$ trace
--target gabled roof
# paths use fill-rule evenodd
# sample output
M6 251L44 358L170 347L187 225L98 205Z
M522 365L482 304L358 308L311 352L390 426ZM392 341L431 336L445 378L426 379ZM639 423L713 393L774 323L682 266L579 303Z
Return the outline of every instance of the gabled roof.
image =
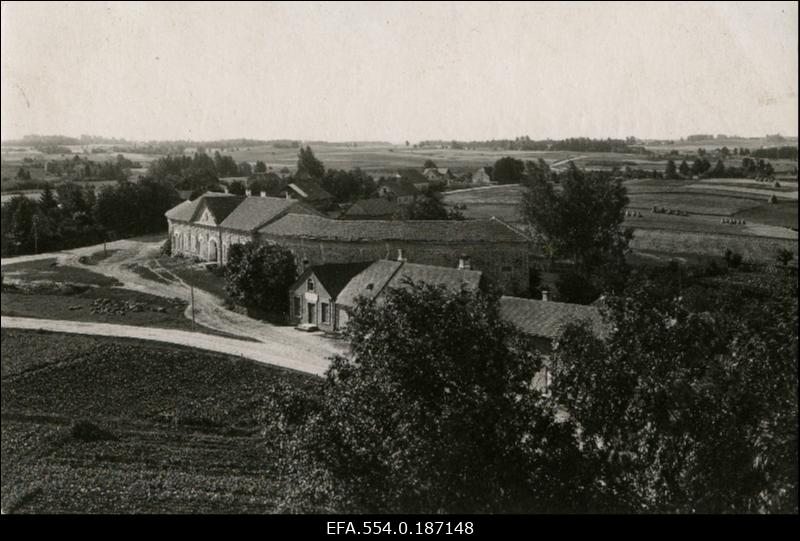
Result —
M423 173L417 169L411 168L406 168L398 170L398 177L409 182L414 183L428 183L429 179L425 177Z
M414 185L407 181L393 180L386 180L379 185L379 188L385 187L399 197L417 195L419 192ZM428 182L426 178L423 182Z
M236 196L228 194L219 194L219 196L212 196L206 194L200 198L201 202L198 208L205 206L212 214L217 224L221 224L246 198L243 196Z
M318 216L295 214L288 214L261 228L257 232L269 235L316 239L351 241L376 241L395 240L441 242L512 242L525 243L531 241L523 233L497 219L453 221L445 220L338 220Z
M337 304L348 306L354 306L357 298L362 296L368 299L374 299L384 293L390 288L401 288L408 287L406 279L416 283L423 282L427 284L442 286L452 291L456 291L463 287L470 289L478 289L482 273L475 270L463 270L455 268L417 264L405 262L386 260L378 260L353 278L340 293L337 299Z
M316 277L323 287L332 298L336 299L345 286L357 275L372 264L369 262L356 262L354 263L330 264L316 265L307 269L300 276L290 289L292 291L301 285L312 275Z
M286 187L292 190L305 200L310 201L321 201L333 199L332 195L321 187L316 181L309 179L296 179Z
M225 228L246 231L252 231L282 216L291 210L292 208L301 205L297 201L284 198L266 197L246 197L227 217L220 225Z
M507 296L503 296L500 300L500 314L503 319L514 325L527 334L541 338L554 339L560 336L564 326L570 323L578 323L582 321L588 321L596 335L601 337L607 335L608 329L597 307L575 304L529 299Z
M207 202L208 206L218 223L229 213L228 209L232 210L244 197L229 194L213 192L207 192L191 201L185 201L174 207L166 212L165 216L169 219L176 221L192 221L198 209L202 203ZM218 202L223 199L228 200L221 203ZM218 218L217 211L221 217L224 214L223 218Z
M392 215L398 212L400 208L395 202L382 198L372 198L359 200L352 204L342 215L342 217L349 218L355 218L367 216L375 216L379 217Z

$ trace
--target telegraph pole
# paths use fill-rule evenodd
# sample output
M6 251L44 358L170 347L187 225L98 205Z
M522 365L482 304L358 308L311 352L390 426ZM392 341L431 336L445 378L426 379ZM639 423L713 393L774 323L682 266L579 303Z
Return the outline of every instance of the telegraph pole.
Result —
M194 332L195 330L195 320L194 299L193 286L194 285L190 284L191 305L192 323L192 328Z
M39 219L38 215L34 215L32 218L32 226L34 238L35 248L35 254L38 254L38 223Z

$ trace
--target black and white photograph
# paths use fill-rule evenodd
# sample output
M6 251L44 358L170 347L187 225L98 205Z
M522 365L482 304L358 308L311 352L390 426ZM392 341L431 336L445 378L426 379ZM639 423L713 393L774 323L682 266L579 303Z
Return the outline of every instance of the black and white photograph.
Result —
M155 2L2 1L1 139L2 177L2 467L0 488L2 515L194 515L261 515L260 520L332 516L313 531L324 536L402 535L504 538L480 520L573 515L798 515L798 2Z

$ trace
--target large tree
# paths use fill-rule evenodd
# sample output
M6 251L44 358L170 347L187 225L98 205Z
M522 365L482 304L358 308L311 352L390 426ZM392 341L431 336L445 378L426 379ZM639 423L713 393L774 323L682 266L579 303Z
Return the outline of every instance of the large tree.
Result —
M225 274L226 282L225 290L234 301L244 306L258 309L268 314L277 315L288 313L288 290L297 277L297 267L293 253L287 249L275 244L249 242L245 244L234 244L230 246Z
M318 159L317 159L309 145L305 147L301 147L298 153L297 172L299 174L306 174L315 179L321 179L325 173L325 168L322 162Z
M510 157L505 157L497 160L493 167L493 179L500 184L509 184L521 182L525 168L525 164L520 160Z
M542 180L531 182L522 195L522 213L539 236L549 254L557 258L569 260L574 266L574 273L594 289L601 290L608 288L616 289L622 285L626 270L624 255L632 235L631 231L622 227L628 199L625 188L619 180L601 172L584 172L571 164L560 180L561 189L557 191L552 183Z
M623 511L644 512L738 513L765 512L798 513L797 383L798 325L796 273L787 284L778 282L764 293L750 287L726 286L716 292L696 285L686 289L686 276L675 277L672 282L647 282L630 287L623 297L607 299L609 323L614 332L603 341L583 327L567 328L553 357L553 400L564 407L580 426L584 445L607 451L608 460L598 472Z
M587 511L596 505L592 463L576 445L575 426L568 420L559 420L556 410L531 383L543 365L524 337L499 318L497 299L479 292L467 291L452 292L436 286L406 283L405 287L389 290L381 305L361 300L352 314L345 333L351 347L347 355L334 358L316 403L298 404L297 400L287 400L276 423L295 436L285 450L291 456L286 473L286 510L299 511L435 513L439 512L508 512Z

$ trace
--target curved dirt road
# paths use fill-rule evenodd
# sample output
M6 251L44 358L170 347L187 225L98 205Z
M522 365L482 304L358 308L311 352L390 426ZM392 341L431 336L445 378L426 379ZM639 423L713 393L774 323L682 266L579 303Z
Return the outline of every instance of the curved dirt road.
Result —
M156 259L164 237L151 237L121 240L108 244L108 250L116 250L112 255L92 266L84 266L77 260L82 256L88 256L102 249L102 245L91 246L67 251L2 259L2 265L55 257L61 265L74 266L115 278L122 283L121 287L168 298L179 298L189 301L190 287L176 275L159 265ZM304 366L327 366L329 357L346 352L348 346L345 342L322 335L300 332L291 327L276 326L241 315L225 308L221 299L205 291L194 288L194 316L198 324L230 335L243 337L261 342L260 346L277 358L294 361ZM132 270L130 266L136 264L147 266L162 279L164 283L144 278ZM194 337L201 337L205 340L220 340L220 338L199 333L188 333ZM175 333L179 332L147 328L163 337L165 333ZM185 314L187 318L191 318L191 309L189 306ZM252 345L259 346L258 342L248 342ZM91 334L84 328L84 333Z
M7 328L38 330L76 334L131 338L175 344L221 353L239 356L263 363L279 366L315 375L323 375L329 363L323 359L298 358L294 356L287 357L285 349L279 346L257 342L251 342L194 332L124 325L17 317L1 316L0 327Z

